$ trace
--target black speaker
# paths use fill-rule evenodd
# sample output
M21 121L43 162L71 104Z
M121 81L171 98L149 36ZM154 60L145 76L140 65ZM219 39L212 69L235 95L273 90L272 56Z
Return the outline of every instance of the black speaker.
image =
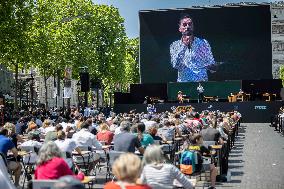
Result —
M81 92L88 92L90 89L90 84L89 73L80 73L81 90Z
M99 79L91 79L90 81L90 85L91 89L101 89L102 87L102 81Z

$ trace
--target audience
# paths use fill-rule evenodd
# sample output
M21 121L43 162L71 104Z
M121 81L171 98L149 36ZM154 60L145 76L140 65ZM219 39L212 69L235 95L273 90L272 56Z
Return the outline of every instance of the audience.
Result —
M35 132L29 132L28 135L28 140L19 145L20 148L22 149L29 148L33 148L32 153L29 154L23 157L23 161L26 163L35 163L38 156L37 157L37 152L38 152L42 145L43 144L39 142L40 140L40 138L39 133Z
M198 152L199 154L198 164L196 166L196 170L200 171L203 170L210 170L210 175L211 187L210 185L209 189L214 189L215 187L216 178L217 174L217 170L213 163L207 164L203 164L203 161L202 156L209 156L210 159L210 150L204 146L203 145L203 139L201 135L199 134L194 134L192 138L192 146L191 144L188 148L191 150L194 150Z
M149 145L150 145L154 143L154 139L153 138L150 134L146 133L145 132L145 127L144 123L138 123L137 126L137 135L140 142L143 148L145 148Z
M190 189L194 187L184 174L182 174L178 168L172 164L165 163L165 160L163 152L160 146L155 145L151 145L146 148L143 158L143 164L144 166L143 171L141 175L141 179L142 183L146 183L147 184L154 189L174 188L173 184L175 179L176 179L182 184L185 189Z
M217 145L218 144L222 144L224 143L222 138L220 132L211 126L207 125L204 125L203 129L200 132L200 133L202 136L204 141L215 141Z
M19 142L23 142L23 140L20 135L16 133L16 130L15 125L9 122L8 122L4 125L4 129L5 127L8 131L8 135L11 139L15 146L16 147L17 147L17 143Z
M112 171L114 175L118 181L116 182L111 182L107 183L104 187L104 189L150 189L150 187L146 185L142 184L137 184L139 183L138 179L141 173L141 171L142 167L140 158L138 156L131 153L126 153L121 155L115 160L115 161L112 167Z
M19 120L16 126L7 122L4 127L0 129L0 152L6 155L10 149L14 158L8 160L8 167L14 173L16 180L15 185L18 186L21 172L21 168L20 164L17 160L17 146L25 151L26 147L32 147L36 150L23 158L23 162L36 162L35 179L60 179L59 184L54 188L78 188L82 187L79 180L74 180L73 177L82 180L84 176L80 171L77 176L69 169L72 167L76 170L80 170L78 164L88 156L88 172L92 173L93 168L97 169L102 161L110 149L103 149L102 143L108 145L113 144L113 150L121 152L129 152L122 155L115 161L112 171L118 181L105 184L105 188L158 188L173 188L177 180L181 184L186 188L192 188L193 184L173 164L173 155L176 151L176 137L184 140L184 149L197 150L199 161L197 166L197 170L206 170L210 171L211 188L215 188L217 170L213 163L202 162L201 156L208 156L212 155L208 149L204 147L203 140L208 141L215 141L216 144L221 144L226 151L226 146L223 141L228 140L230 133L236 123L242 116L237 112L232 112L226 113L218 111L204 111L199 114L196 112L176 112L172 113L168 112L148 114L132 112L120 114L112 114L108 117L94 110L90 109L87 117L83 117L79 109L74 108L65 112L61 109L53 109L48 112L43 111L39 113L34 112L25 115L21 114L17 119ZM141 167L141 160L133 153L143 155L143 167ZM171 163L166 163L166 158L164 153L170 157ZM28 140L24 141L20 135L15 133L24 134L24 140L28 135ZM44 139L44 144L40 143L40 138ZM39 155L35 152L40 148ZM163 144L165 145L158 146L153 144ZM167 146L167 151L162 147ZM185 140L191 138L190 142ZM40 119L44 120L43 124ZM75 166L71 166L74 162Z
M83 180L84 176L85 175L81 172L77 175L74 174L65 161L62 157L62 153L60 149L58 147L53 141L49 141L42 146L39 152L39 154L35 171L35 179L41 180L56 179L60 178L61 176L70 175L74 175L74 177L80 180Z
M104 141L106 145L110 145L113 139L114 135L114 133L110 131L109 132L109 127L106 123L102 123L101 125L100 123L100 130L97 134L97 137L98 141Z
M60 178L56 184L55 183L54 189L85 189L84 183L83 185L79 180L78 180L71 176L64 176Z
M129 133L131 125L132 124L128 121L122 121L120 125L121 133L114 136L114 150L117 151L130 152L134 153L136 149L142 154L144 153L144 149L141 145L140 141L139 141L138 137L131 133Z
M7 159L8 160L7 165L9 170L13 171L15 178L15 185L16 187L19 186L19 181L21 173L21 166L20 162L17 161L18 152L15 145L14 144L11 139L8 138L8 130L5 128L0 128L0 153L2 153ZM9 149L12 153L13 157L12 159L9 158L7 153L8 153Z
M81 154L81 152L80 148L77 147L76 142L72 139L66 138L65 132L63 131L58 131L57 134L57 141L56 139L55 143L62 152L65 152L65 158L67 163L70 168L72 168L73 164L72 157L72 151L76 150L79 153L77 154Z

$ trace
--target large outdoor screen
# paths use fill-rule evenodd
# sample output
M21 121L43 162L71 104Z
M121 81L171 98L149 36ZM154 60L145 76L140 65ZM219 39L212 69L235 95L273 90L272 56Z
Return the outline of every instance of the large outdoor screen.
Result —
M210 81L238 80L251 79L272 79L272 73L271 25L270 5L251 5L249 6L196 7L194 8L139 11L140 31L140 61L141 83L187 82ZM190 23L183 23L182 16L190 17ZM183 24L187 32L181 31L181 24ZM188 41L188 35L190 40Z

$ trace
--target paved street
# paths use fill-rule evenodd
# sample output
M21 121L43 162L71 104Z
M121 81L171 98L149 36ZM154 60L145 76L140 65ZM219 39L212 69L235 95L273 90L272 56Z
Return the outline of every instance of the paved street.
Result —
M230 153L229 162L229 167L232 172L231 182L223 183L218 183L216 188L231 188L254 189L284 189L284 138L266 123L250 123L252 124L242 123L239 131L239 135L236 141L235 146ZM98 176L98 182L93 186L96 188L103 188L103 183L105 182L104 175L105 171L103 170ZM203 181L197 183L196 189L207 188L208 184Z
M235 145L235 148L231 151L229 159L229 166L232 172L232 182L224 184L224 187L238 188L259 189L277 189L284 188L284 138L278 133L274 131L274 128L269 127L269 124L255 123L251 124L242 124L240 128L240 133Z

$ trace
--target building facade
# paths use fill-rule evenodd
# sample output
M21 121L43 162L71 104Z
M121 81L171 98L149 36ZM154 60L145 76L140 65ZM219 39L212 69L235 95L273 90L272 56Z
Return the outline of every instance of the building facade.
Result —
M12 87L13 81L14 81L12 72L9 71L5 66L0 64L0 93L5 94L12 95Z
M57 93L57 83L55 87L54 86L54 77L49 77L46 82L47 82L47 96L48 106L51 107L60 107L67 106L67 98L63 98L64 90L63 85L63 81L60 82L59 91L59 93ZM35 83L35 88L38 95L38 100L39 104L45 104L45 93L44 78L42 77L37 77ZM71 92L70 105L73 106L77 106L78 104L78 99L77 80L72 79L71 82Z
M272 36L271 34L272 40L272 74L274 79L278 79L280 75L280 67L284 65L284 2L282 1L283 2L273 3L271 5L271 26Z

